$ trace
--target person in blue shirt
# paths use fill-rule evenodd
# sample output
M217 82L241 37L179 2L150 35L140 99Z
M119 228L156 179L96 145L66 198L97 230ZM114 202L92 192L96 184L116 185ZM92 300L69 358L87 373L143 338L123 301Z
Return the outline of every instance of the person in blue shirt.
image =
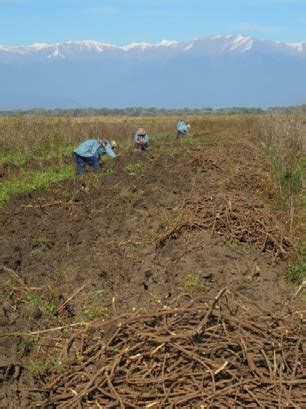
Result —
M189 126L187 125L183 119L180 119L177 124L177 130L176 137L179 138L183 137L184 136L188 133Z
M106 154L113 158L116 158L115 149L118 144L114 141L111 142L94 139L90 139L83 142L74 149L74 153L76 165L77 174L80 174L84 172L85 163L86 164L92 167L94 171L100 170L100 159L102 155Z
M134 137L134 149L137 150L147 150L149 146L149 138L147 133L143 128L139 128Z

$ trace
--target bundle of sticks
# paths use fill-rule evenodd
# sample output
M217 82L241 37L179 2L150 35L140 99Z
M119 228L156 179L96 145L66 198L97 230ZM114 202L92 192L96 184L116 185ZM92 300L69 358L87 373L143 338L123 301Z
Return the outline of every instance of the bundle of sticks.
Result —
M178 238L184 231L201 230L207 230L216 235L235 240L241 243L247 243L256 245L263 252L270 252L273 258L286 258L289 250L292 246L290 239L285 235L284 228L278 223L273 215L259 203L251 203L242 197L233 197L231 198L214 196L216 197L204 197L187 201L184 205L181 214L174 223L160 232L155 243L157 248L163 247L169 240Z
M48 397L42 405L46 407L71 408L180 408L195 407L202 408L259 407L266 408L286 407L299 408L306 406L306 398L304 392L306 384L302 366L302 321L298 313L288 312L273 315L264 311L254 303L227 289L222 289L209 304L199 300L179 298L175 304L149 313L134 313L105 322L97 322L86 331L82 331L68 340L60 359L70 358L67 369L51 374L45 387Z

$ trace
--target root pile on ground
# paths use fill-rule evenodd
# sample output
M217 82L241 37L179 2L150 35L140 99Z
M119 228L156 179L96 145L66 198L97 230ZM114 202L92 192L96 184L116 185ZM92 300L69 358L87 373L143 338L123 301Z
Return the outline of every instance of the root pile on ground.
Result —
M131 315L96 324L85 332L80 333L69 340L59 359L75 356L71 361L68 368L48 378L48 400L42 404L63 408L84 407L123 408L250 407L305 407L306 401L303 392L305 385L302 366L302 324L298 314L291 313L272 316L238 294L222 289L210 305L182 297L175 304L154 312Z
M213 160L206 158L202 156L200 156L186 162L185 165L194 168L200 168L205 171L210 170L220 170L220 168Z
M260 203L252 203L243 197L203 197L197 200L187 201L184 205L181 213L181 217L177 218L176 222L168 227L159 234L156 244L157 248L163 247L168 240L177 238L186 231L197 230L210 230L212 235L216 234L224 237L228 239L236 240L242 243L253 243L263 252L270 252L274 258L279 257L285 259L292 244L289 239L285 236L284 228L279 224L269 211Z

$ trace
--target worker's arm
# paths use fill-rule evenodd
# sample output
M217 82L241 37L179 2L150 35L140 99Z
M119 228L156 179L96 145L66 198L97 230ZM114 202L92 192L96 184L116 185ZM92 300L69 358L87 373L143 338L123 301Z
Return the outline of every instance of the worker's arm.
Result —
M106 143L104 147L104 149L106 153L107 154L114 159L115 157L116 159L116 155L111 145L109 144L111 143Z

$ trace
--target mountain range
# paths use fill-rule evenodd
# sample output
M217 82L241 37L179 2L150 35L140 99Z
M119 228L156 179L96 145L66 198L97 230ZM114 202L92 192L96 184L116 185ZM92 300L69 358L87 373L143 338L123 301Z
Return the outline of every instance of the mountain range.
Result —
M208 107L253 106L261 107L294 105L306 102L306 42L292 43L259 40L243 36L220 35L186 41L162 41L157 44L135 43L124 46L118 46L95 41L70 41L54 44L37 43L30 46L21 46L11 47L0 44L0 109L25 109L37 107L48 108L103 107L150 106L163 107Z

